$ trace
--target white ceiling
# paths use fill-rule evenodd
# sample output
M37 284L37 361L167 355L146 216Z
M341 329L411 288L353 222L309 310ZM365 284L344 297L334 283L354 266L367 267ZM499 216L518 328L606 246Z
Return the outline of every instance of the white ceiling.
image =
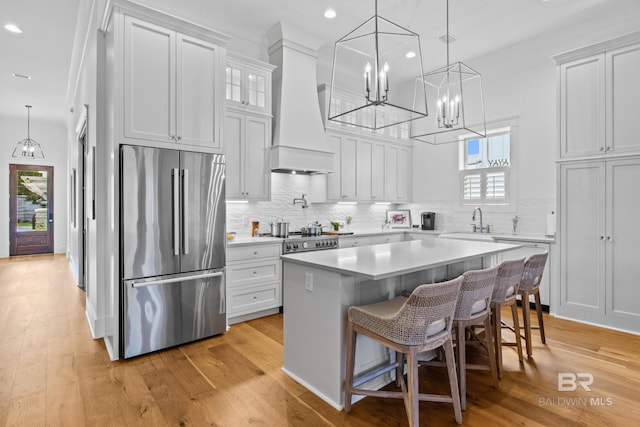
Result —
M49 120L66 121L69 108L65 99L78 6L82 0L25 0L17 1L1 0L0 5L0 24L15 23L24 30L24 34L12 34L0 28L0 115L20 117L26 115L24 104L33 104L32 118L44 117ZM466 60L569 24L582 21L586 23L602 20L603 25L615 25L616 20L624 20L624 14L620 14L620 6L631 7L630 14L640 15L640 0L450 0L450 31L459 40L451 45L452 61ZM237 36L244 26L266 31L279 21L299 24L317 40L322 54L331 55L335 41L372 16L374 12L374 0L137 0L142 3L177 14L183 11L185 16L215 16L218 22L227 15L230 29L221 29ZM436 39L445 33L445 0L379 0L379 15L420 34L426 70L444 65L445 46ZM321 15L327 7L333 7L339 16L329 21ZM12 77L12 72L31 75L31 81Z

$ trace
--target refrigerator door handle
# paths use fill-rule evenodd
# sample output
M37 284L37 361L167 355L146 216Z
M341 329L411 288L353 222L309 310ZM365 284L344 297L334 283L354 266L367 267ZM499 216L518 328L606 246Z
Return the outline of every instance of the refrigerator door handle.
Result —
M175 277L163 279L144 281L131 280L125 281L125 284L134 288L140 288L150 286L156 286L154 285L173 283L213 277L219 277L223 275L223 271L217 271L196 275Z
M188 175L188 169L183 169L183 186L182 190L183 208L182 222L183 226L183 232L182 236L183 242L183 254L189 254L189 228L188 224L189 200L188 187L189 189Z
M173 233L174 255L179 255L180 234L180 230L179 219L180 213L179 206L180 208L179 191L179 181L180 177L178 168L172 168L172 181L173 215Z

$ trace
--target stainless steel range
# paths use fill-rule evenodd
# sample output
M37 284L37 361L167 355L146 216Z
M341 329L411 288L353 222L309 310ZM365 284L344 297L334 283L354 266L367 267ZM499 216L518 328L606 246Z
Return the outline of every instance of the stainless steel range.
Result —
M286 254L310 251L333 249L338 248L338 237L333 235L305 236L293 233L287 238L283 240L283 253Z

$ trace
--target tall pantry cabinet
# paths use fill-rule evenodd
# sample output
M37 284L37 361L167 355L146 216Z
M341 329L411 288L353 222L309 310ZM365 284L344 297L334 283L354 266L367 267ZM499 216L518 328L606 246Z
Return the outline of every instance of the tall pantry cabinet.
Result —
M637 124L640 103L640 32L554 57L558 65L560 147L558 164L559 200L560 276L557 315L603 326L640 333L640 287L638 283L637 251L640 244L640 229L637 225L636 212L640 211L637 186L640 181L640 135Z

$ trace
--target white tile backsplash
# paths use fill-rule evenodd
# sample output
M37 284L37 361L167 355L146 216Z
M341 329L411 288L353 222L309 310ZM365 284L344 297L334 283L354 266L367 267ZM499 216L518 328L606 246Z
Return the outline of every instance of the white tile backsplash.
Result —
M271 173L271 201L242 204L227 203L227 230L236 232L240 235L250 235L251 221L260 221L260 232L265 233L270 231L269 223L280 220L291 223L290 230L296 230L315 221L328 226L330 221L345 221L347 215L351 215L353 219L349 228L354 231L367 231L380 229L384 223L387 209L411 209L412 224L420 224L420 214L424 211L436 211L436 230L447 231L471 231L473 207L461 208L457 203L449 201L435 201L427 203L414 203L402 205L378 205L370 203L360 203L356 205L339 205L335 203L310 203L308 208L303 209L300 204L293 206L293 200L311 192L310 176ZM518 234L542 235L546 234L546 215L555 210L555 199L518 199L518 212L493 212L488 208L483 210L483 223L492 225L494 233L512 233L512 218L517 214L519 218L518 227Z

